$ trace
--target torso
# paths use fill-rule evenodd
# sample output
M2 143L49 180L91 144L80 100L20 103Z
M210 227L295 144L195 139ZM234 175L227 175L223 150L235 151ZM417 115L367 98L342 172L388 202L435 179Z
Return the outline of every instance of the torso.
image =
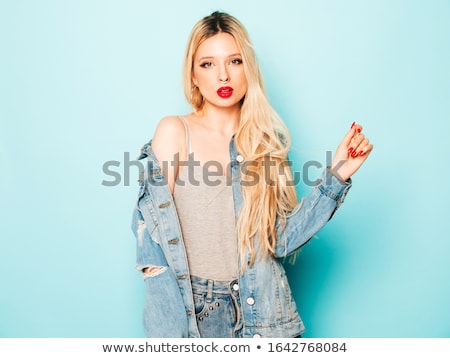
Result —
M186 131L186 144L187 152L191 152L187 162L180 166L178 172L178 177L175 181L173 195L179 218L188 259L191 274L199 277L224 281L228 281L237 278L237 242L235 228L235 218L233 196L231 181L227 175L227 170L229 161L228 140L226 144L216 136L209 135L203 130L191 122L181 119L184 123Z

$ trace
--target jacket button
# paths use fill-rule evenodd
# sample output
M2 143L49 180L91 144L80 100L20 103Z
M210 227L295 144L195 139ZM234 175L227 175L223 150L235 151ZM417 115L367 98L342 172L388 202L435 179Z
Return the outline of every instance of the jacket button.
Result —
M234 291L238 291L239 290L239 286L236 282L232 287L232 288Z
M261 335L257 333L253 335L253 338L261 338Z
M250 305L252 305L256 302L255 301L252 297L248 297L246 300L246 303Z
M244 161L244 157L243 156L239 154L239 155L236 156L236 160L240 163Z

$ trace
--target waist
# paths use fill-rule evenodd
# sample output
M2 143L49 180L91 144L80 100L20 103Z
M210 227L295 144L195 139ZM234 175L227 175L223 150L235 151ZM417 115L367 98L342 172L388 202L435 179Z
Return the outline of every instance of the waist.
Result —
M209 279L202 278L197 276L191 275L191 281L193 292L204 292L210 290L214 293L219 294L229 294L234 290L236 290L237 284L237 278L229 281L225 281Z

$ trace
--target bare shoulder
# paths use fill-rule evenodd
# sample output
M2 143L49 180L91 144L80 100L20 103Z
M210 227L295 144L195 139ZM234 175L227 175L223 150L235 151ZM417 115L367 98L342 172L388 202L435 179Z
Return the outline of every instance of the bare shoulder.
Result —
M170 146L169 147L179 146L184 135L185 131L184 126L180 119L176 116L168 116L161 119L158 124L154 133L152 141L152 148L163 146L164 147Z
M152 139L152 148L156 156L160 160L173 160L174 156L178 153L183 156L186 151L185 138L185 128L179 117L175 116L167 116L160 120L157 126Z
M175 116L166 116L160 120L157 126L153 137L153 141L158 140L169 140L173 141L174 140L179 139L178 136L184 136L184 127L179 117Z

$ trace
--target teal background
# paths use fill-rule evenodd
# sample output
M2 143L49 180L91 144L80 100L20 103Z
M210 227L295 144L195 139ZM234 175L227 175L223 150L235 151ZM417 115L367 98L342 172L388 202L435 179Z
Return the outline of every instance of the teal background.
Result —
M226 10L243 21L253 39L262 67L270 100L291 129L293 139L292 158L298 171L306 160L316 160L325 165L327 151L333 151L353 121L360 122L376 148L355 178L353 188L336 216L300 254L295 265L287 266L298 307L307 327L306 337L450 337L449 185L448 134L450 127L450 2L393 0L249 1L137 1L63 1L1 0L0 5L0 199L0 337L143 337L141 318L145 286L134 268L135 242L130 227L131 212L135 201L137 168L130 168L130 185L102 186L102 180L113 180L102 171L103 163L112 160L121 161L120 172L124 175L124 152L135 158L142 144L149 140L160 117L190 111L182 93L181 64L188 33L196 21L216 9ZM299 185L299 195L306 195L311 187Z

